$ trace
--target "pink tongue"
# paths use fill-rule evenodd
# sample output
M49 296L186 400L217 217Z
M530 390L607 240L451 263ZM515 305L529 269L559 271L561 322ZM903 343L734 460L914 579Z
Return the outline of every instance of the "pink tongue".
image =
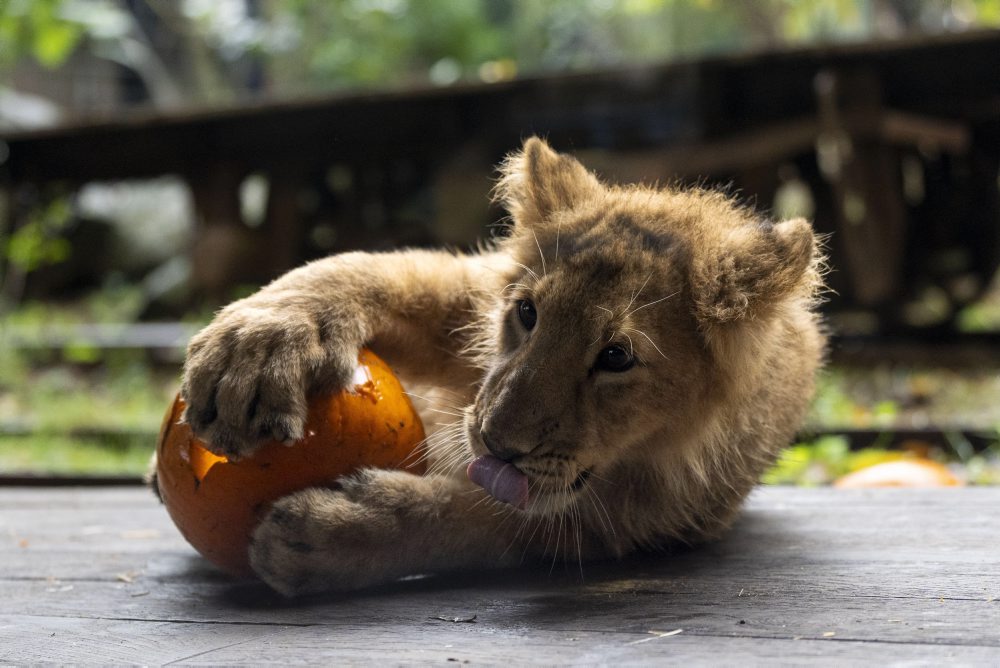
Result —
M514 506L522 510L526 508L528 499L528 481L525 475L511 464L491 455L484 455L471 462L467 469L467 475L472 482L484 488L490 495L499 500Z

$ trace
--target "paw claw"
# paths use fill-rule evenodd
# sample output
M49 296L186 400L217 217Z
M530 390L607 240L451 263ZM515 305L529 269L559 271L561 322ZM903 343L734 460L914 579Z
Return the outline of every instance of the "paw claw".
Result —
M321 345L317 324L308 316L251 298L225 308L213 322L195 337L189 347L182 390L187 406L184 417L196 435L207 443L212 451L233 458L245 457L266 442L294 443L303 437L307 410L306 392L319 387L335 390L345 386L355 365L357 347L332 335Z

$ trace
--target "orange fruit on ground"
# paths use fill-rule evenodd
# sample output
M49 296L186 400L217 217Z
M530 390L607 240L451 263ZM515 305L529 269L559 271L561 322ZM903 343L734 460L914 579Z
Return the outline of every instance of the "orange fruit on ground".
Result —
M881 487L936 487L959 486L963 484L947 467L935 461L926 459L905 459L880 463L852 472L834 481L834 487L843 489Z
M186 540L208 560L233 575L251 575L247 552L251 534L271 503L284 496L312 486L323 486L362 467L397 468L423 474L423 463L416 449L425 437L421 420L391 369L370 351L362 350L352 388L336 394L311 398L304 437L289 447L275 440L266 444L249 457L231 461L208 450L186 424L179 423L185 406L179 395L165 416L157 447L157 473L159 492L170 516Z

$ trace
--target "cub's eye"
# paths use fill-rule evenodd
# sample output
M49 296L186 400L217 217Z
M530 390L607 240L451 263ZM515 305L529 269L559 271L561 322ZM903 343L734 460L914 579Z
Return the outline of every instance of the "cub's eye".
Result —
M526 330L532 330L537 322L537 314L535 306L532 301L526 299L517 301L517 314L520 321Z
M635 357L621 345L610 345L599 352L595 365L595 368L599 370L618 372L624 372L631 368L635 362Z

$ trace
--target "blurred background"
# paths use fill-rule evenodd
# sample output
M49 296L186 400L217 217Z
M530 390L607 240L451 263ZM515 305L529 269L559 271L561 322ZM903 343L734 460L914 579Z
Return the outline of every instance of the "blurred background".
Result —
M808 216L829 239L831 293L824 307L833 336L830 365L800 441L765 478L772 483L823 484L873 463L901 459L938 462L961 483L1000 483L1000 0L334 0L1 0L0 22L0 481L134 481L146 466L165 409L176 390L185 341L220 307L306 260L343 250L442 245L471 249L504 215L488 201L496 163L530 134L542 134L611 181L642 181L723 188L772 217Z

